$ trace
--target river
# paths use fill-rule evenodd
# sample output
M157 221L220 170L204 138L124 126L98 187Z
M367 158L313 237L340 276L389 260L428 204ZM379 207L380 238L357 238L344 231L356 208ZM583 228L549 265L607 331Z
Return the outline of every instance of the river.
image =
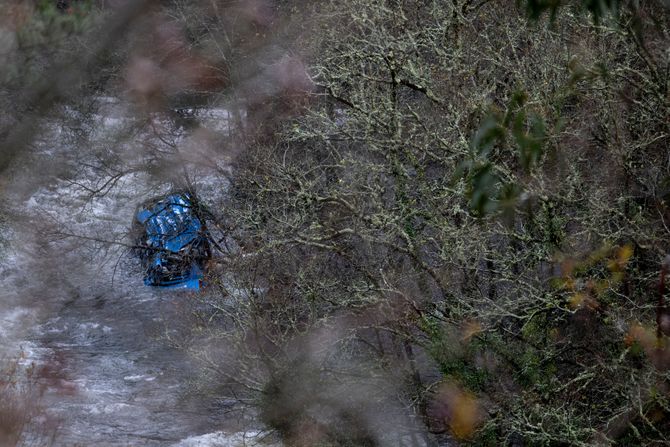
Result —
M18 162L11 180L3 191L8 218L5 224L0 309L0 358L18 358L24 369L34 368L37 385L44 392L39 402L41 410L31 421L20 445L88 446L148 446L205 447L253 445L268 443L255 425L223 417L229 403L199 393L197 364L182 350L168 342L188 320L188 309L198 298L190 292L161 290L143 285L141 267L123 244L128 243L127 234L136 204L170 187L168 183L139 171L124 175L104 194L92 198L83 186L100 184L101 171L90 166L87 149L68 147L61 126L51 123L36 139L31 152ZM114 141L108 159L127 157L121 161L131 163L141 156L128 154L137 140L146 143L148 137L140 133L121 142L108 139L125 120L126 109L117 100L106 98L107 110L93 119L103 129L88 133L87 143L104 155L104 145ZM206 113L213 132L230 126L220 109ZM212 192L224 190L211 178L201 185L206 200L216 200Z

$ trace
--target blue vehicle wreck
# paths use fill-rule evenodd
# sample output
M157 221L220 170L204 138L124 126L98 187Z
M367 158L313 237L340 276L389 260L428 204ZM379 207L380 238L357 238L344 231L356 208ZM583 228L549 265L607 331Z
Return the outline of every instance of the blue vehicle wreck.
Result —
M144 283L148 285L176 289L198 290L202 286L205 267L212 255L209 234L199 206L193 196L187 192L178 192L148 202L140 206L135 213L136 252L139 256L145 271Z

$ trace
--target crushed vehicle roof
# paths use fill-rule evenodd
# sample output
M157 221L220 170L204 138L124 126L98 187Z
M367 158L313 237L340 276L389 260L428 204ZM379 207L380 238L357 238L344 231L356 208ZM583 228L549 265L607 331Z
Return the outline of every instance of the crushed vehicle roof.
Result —
M139 207L135 215L136 223L142 227L138 240L138 253L145 269L144 283L151 286L196 290L201 287L205 262L211 257L211 252L208 233L204 222L200 217L192 195L186 192L177 192L149 202Z

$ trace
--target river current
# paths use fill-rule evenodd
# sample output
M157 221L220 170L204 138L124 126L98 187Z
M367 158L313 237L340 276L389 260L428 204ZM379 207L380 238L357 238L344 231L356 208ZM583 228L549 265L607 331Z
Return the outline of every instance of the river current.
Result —
M1 269L0 330L0 358L17 359L23 368L38 371L34 376L42 393L39 404L41 410L31 421L22 445L86 446L135 446L216 447L266 444L261 433L224 416L227 402L199 394L197 366L184 350L174 347L170 340L187 321L190 305L198 298L191 292L161 290L143 285L141 267L127 249L127 235L135 208L143 200L169 188L168 184L140 172L126 174L102 195L92 198L85 186L99 184L100 169L87 168L87 153L69 149L61 137L61 129L55 125L35 141L34 149L14 170L13 179L4 190L3 200L9 217L3 227L4 243ZM98 121L106 133L93 133L92 144L98 144L124 121L117 101L105 99L114 105L114 113L101 115ZM215 131L227 126L226 113L209 111L208 119ZM221 191L220 184L211 179L200 186L206 199L216 200L214 191ZM131 139L119 144L124 152L134 143ZM55 160L62 160L62 166L54 169Z

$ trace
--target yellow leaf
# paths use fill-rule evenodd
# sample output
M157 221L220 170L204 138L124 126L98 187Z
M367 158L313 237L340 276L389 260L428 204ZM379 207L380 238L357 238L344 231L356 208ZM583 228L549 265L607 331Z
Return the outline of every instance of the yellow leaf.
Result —
M473 394L454 383L445 383L440 388L433 403L436 412L436 416L444 422L454 437L458 439L466 439L471 437L483 421L483 413L479 399Z
M622 267L625 266L631 257L633 253L633 249L631 245L630 244L626 244L618 250L617 258L619 263Z
M578 292L577 293L573 294L569 301L570 307L574 309L575 309L581 306L587 296L584 293Z
M480 417L481 413L477 399L469 392L462 391L455 396L453 404L453 413L449 425L451 431L456 438L463 439L469 438L473 434L480 422Z
M467 322L466 322L463 328L462 340L467 342L474 336L482 331L481 324L476 321L472 320Z

